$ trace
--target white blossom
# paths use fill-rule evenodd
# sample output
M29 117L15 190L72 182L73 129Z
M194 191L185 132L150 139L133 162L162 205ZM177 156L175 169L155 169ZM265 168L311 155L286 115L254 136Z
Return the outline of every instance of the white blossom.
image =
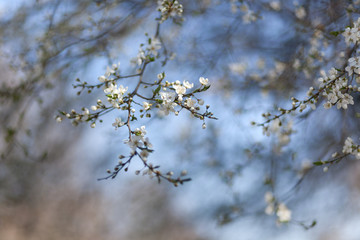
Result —
M183 86L188 89L189 89L193 88L194 84L193 83L189 83L189 82L184 80L183 82Z
M296 8L295 13L296 17L301 20L305 18L306 17L306 13L305 8L301 6L301 7Z
M289 222L291 219L291 212L286 206L284 203L280 203L276 212L276 214L278 217L278 221L282 223Z
M278 1L271 1L269 4L272 9L276 11L280 11L281 9L281 3Z
M121 118L115 118L115 122L111 125L115 127L115 129L116 129L123 126L123 125L126 123L122 122Z
M158 50L161 49L161 43L159 39L157 38L153 38L152 37L151 42L148 48L147 48L151 54L153 54L155 56L159 55L158 54Z
M142 147L143 145L142 141L141 143L142 138L141 136L133 135L132 134L130 142L128 139L126 142L132 150L133 151L132 154L136 149L138 147Z
M146 111L150 109L152 104L151 104L147 102L143 102L143 107L145 111L146 109Z
M200 77L199 80L200 83L205 86L209 85L209 81L208 78Z
M175 85L173 86L176 92L179 96L183 96L186 92L186 87L185 87L181 85Z
M192 99L190 98L191 97L187 98L185 103L187 107L189 107L190 108L195 106L196 102L196 101Z

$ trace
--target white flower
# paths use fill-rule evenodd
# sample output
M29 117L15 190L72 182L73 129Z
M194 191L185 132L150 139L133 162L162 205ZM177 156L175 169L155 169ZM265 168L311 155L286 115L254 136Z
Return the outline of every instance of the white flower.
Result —
M157 73L157 78L160 80L164 78L164 74L163 73L159 73L158 75Z
M115 122L111 125L115 127L116 130L118 127L122 127L125 123L121 121L121 118L115 118Z
M140 66L146 58L144 50L140 48L136 58L135 61L137 64L138 65Z
M153 54L155 56L159 55L158 54L157 50L158 51L160 48L161 50L161 43L159 39L157 38L153 38L152 40L151 38L151 43L148 48L148 49L152 55Z
M150 109L152 104L150 104L147 102L143 102L143 107L145 111L146 109L146 111Z
M149 156L149 152L145 149L143 149L140 153L141 158L145 161L146 161L148 156Z
M135 135L143 137L146 135L147 131L145 130L145 126L141 126L139 130L139 128L136 128L134 132L135 132Z
M179 85L175 85L173 86L176 92L179 96L183 96L186 92L186 87Z
M161 14L161 18L160 23L164 22L169 17L174 17L178 16L181 17L183 12L183 6L176 0L174 1L170 4L168 0L162 0L158 1L158 12L159 10Z
M353 138L348 137L345 141L342 152L346 154L351 154L353 152L353 148L352 147L354 144L353 140L351 139Z
M170 112L175 112L174 106L175 108L177 105L177 104L172 102L168 103L163 102L163 103L160 108L161 113L165 115L165 116L169 115Z
M194 84L193 83L189 83L189 82L184 80L183 82L183 86L188 89L189 89L193 88Z
M278 1L272 1L270 2L270 6L273 10L277 11L281 10L281 3Z
M160 92L160 96L163 101L163 103L170 103L174 101L175 99L175 93L171 92Z
M194 107L195 103L196 103L196 101L190 98L190 97L188 98L187 98L185 103L187 107L192 108L190 107Z
M87 108L84 108L83 113L82 111L83 117L82 116L83 120L87 120L89 118L90 112Z
M306 12L304 7L300 7L296 9L295 12L296 17L301 20L305 18L306 16Z
M291 219L291 211L287 208L285 204L281 203L280 203L277 210L276 214L278 217L279 222L283 223L285 222L289 222Z
M122 99L122 97L126 92L128 89L128 87L124 88L121 84L118 88L117 85L112 83L108 86L109 87L104 89L104 93L111 95L111 97L116 97L120 99Z
M332 106L333 105L329 102L325 102L327 103L323 103L325 104L323 105L325 109L330 109Z
M108 81L108 79L104 76L100 76L99 78L98 76L98 80L103 83L104 82Z
M357 22L355 22L353 27L347 27L344 32L343 35L345 37L345 41L347 45L350 45L350 43L355 43L359 41L360 37L359 26L360 28L360 18L358 18Z
M129 140L125 141L125 143L129 145L129 146L132 150L132 154L133 154L137 147L142 147L143 145L142 141L141 143L142 138L141 136L133 135L132 134L130 142Z
M209 83L208 78L201 77L200 76L199 81L201 84L206 86L210 84Z

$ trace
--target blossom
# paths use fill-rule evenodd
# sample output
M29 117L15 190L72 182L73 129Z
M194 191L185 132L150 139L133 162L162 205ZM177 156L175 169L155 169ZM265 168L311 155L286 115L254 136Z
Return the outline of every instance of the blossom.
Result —
M122 98L122 97L126 92L128 89L128 87L126 87L126 88L121 85L118 87L117 88L117 84L115 84L111 83L108 87L104 89L104 93L111 95L113 97L115 97Z
M175 93L171 92L161 92L159 93L161 98L163 101L163 103L170 103L174 101L175 99Z
M140 48L136 58L136 59L134 60L136 64L140 66L146 58L145 51L141 48Z
M98 80L103 83L109 80L104 76L100 76L99 78L98 76Z
M187 98L185 103L187 107L192 108L190 107L194 107L195 103L196 103L196 101L190 98L190 97L188 98Z
M183 96L186 92L186 87L179 85L175 85L173 86L176 92L179 96Z
M279 222L283 223L285 222L289 222L291 219L291 211L288 209L284 203L280 203L276 212L276 214L278 217Z
M306 17L306 13L305 8L301 6L302 7L300 7L295 10L295 14L297 18L301 20L305 18Z
M155 56L159 55L158 54L158 50L161 49L161 43L159 39L157 38L153 38L152 37L151 42L148 48L147 48L151 54L153 54Z
M174 107L178 105L175 102L174 104L175 97L175 93L173 92L160 92L160 96L163 101L161 105L160 111L164 114L167 115L171 112L175 112L175 111Z
M121 127L126 123L122 122L121 118L115 118L115 122L111 125L115 127L116 130L118 127Z
M143 137L146 135L147 131L145 130L145 126L141 126L140 128L136 128L134 132L135 132L135 135Z
M149 152L145 149L143 149L140 153L141 158L145 161L146 161L148 156L149 156Z
M174 108L178 105L175 103L168 103L162 102L164 103L160 106L160 110L165 116L169 115L170 112L175 112L175 109Z
M348 137L345 141L342 152L345 154L351 154L355 156L357 158L355 159L360 159L360 146L356 145L351 137Z
M137 147L142 147L143 145L142 141L141 143L142 138L141 136L133 135L132 135L130 140L126 140L125 143L129 145L129 146L132 150L132 153L134 153Z
M143 106L144 110L149 110L150 109L152 104L151 104L147 102L143 102Z
M267 215L271 215L274 214L275 210L275 198L272 192L267 191L264 196L265 202L267 203L267 207L265 208L265 212Z
M189 82L184 80L183 82L183 86L188 89L189 89L193 88L194 84L193 83L189 83Z
M199 81L201 84L206 86L210 84L209 83L208 78L201 77L200 76Z
M353 58L349 58L348 62L348 66L346 66L345 70L348 72L349 76L353 76L351 75L355 72L356 74L360 74L360 57L351 57Z
M278 1L271 1L269 4L272 9L276 11L280 11L281 9L281 3Z
M177 0L173 1L163 0L159 0L158 3L158 12L159 10L161 14L161 18L160 22L162 22L169 18L170 17L174 17L178 16L181 17L183 12L183 7ZM171 5L170 3L171 1Z
M90 112L87 108L84 108L83 112L82 113L83 117L81 117L85 120L87 120L89 118Z
M357 18L359 19L355 22L353 27L347 27L344 32L343 35L345 37L345 41L347 45L350 45L350 43L355 43L359 41L360 37L359 26L360 28L360 18Z

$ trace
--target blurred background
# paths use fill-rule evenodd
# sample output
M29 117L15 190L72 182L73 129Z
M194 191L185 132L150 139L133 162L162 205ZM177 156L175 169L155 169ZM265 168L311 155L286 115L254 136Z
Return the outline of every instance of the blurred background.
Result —
M104 122L93 129L87 125L74 127L69 121L56 122L57 111L87 108L101 96L101 90L79 95L73 87L76 78L95 84L109 65L120 62L121 74L133 74L136 70L130 60L137 56L139 45L147 40L146 34L155 35L158 1L136 0L46 0L12 1L0 0L0 196L0 240L37 239L273 239L360 240L359 162L349 157L325 170L321 167L312 167L312 162L329 158L334 151L341 152L344 141L349 135L358 140L359 95L353 96L355 104L347 110L324 110L320 101L315 112L307 109L303 113L285 118L283 124L295 129L278 135L264 136L261 127L251 126L250 121L263 122L261 114L281 108L291 108L291 96L303 100L309 87L315 86L321 70L327 71L332 67L340 68L348 61L350 51L341 35L334 34L355 22L360 14L358 1L339 0L267 1L249 1L184 0L184 22L168 20L161 25L161 36L165 44L167 57L172 58L163 67L160 61L150 65L143 77L150 81L155 80L158 73L164 71L169 81L186 80L196 83L201 75L210 79L211 87L202 97L218 119L206 121L207 129L203 130L200 122L183 112L177 116L160 117L154 112L152 120L139 120L139 125L145 125L155 150L149 160L160 165L164 171L180 172L186 168L192 181L178 187L134 174L141 163L132 163L128 172L122 172L113 180L97 181L117 163L117 156L129 150L122 142L128 133L122 129L115 130L111 125L118 113L103 117ZM286 224L276 224L276 216L265 214L266 203L263 197L269 190L292 211L292 220ZM131 87L133 83L128 79L121 84ZM318 224L308 230L314 220Z

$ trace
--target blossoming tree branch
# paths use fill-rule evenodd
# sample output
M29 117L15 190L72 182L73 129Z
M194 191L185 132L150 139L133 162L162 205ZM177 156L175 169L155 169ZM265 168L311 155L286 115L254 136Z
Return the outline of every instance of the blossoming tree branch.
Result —
M208 78L200 76L192 81L183 81L168 79L165 70L155 76L148 76L147 67L155 62L161 62L164 67L172 58L161 35L161 27L164 22L170 19L177 23L182 22L183 6L176 0L163 0L158 2L158 10L160 15L156 20L156 31L152 36L146 35L147 41L140 45L137 56L130 61L138 67L131 75L122 75L120 64L109 65L104 75L98 77L98 83L94 85L89 84L78 79L75 88L79 89L79 95L84 91L90 93L98 89L103 90L103 98L97 100L93 105L84 107L79 111L61 111L56 120L60 122L65 118L70 119L75 126L81 123L87 123L94 129L103 116L111 112L117 112L118 116L111 125L116 129L126 131L128 136L123 142L129 147L129 153L120 154L118 161L112 170L107 170L107 175L100 179L108 179L115 178L121 171L128 171L131 162L139 160L144 167L134 172L138 174L148 175L160 181L165 180L177 186L191 180L186 175L186 170L175 176L172 171L165 173L161 171L159 166L150 161L150 156L154 149L147 135L146 126L141 123L143 118L152 118L158 114L165 116L173 115L177 116L182 112L187 112L202 122L202 128L206 129L206 121L217 119L210 110L210 106L204 103L200 95L211 87ZM304 78L308 78L315 84L309 84L300 97L292 97L287 107L278 107L273 111L262 114L263 120L258 122L250 122L254 126L261 127L264 135L268 136L272 135L276 137L277 148L282 149L290 143L292 135L296 132L293 121L294 118L305 118L321 106L326 110L335 108L339 111L347 111L352 105L356 104L356 96L360 91L360 58L358 54L358 46L360 39L360 18L353 22L351 14L357 12L353 9L347 9L349 21L349 26L343 25L338 31L326 32L321 25L318 30L306 21L307 14L305 7L296 3L290 9L285 9L281 1L259 1L255 3L251 1L238 1L230 0L232 12L241 11L242 23L249 24L261 19L261 11L254 11L249 7L258 4L259 9L275 12L287 11L295 20L296 24L308 29L313 34L307 45L292 59L287 63L275 61L275 68L264 72L263 76L255 74L243 78L247 80L261 82L266 86L264 79L268 80L267 87L272 90L277 89L270 84L278 85L281 76L287 67L296 72L303 72ZM332 154L330 159L322 160L316 160L302 166L300 179L295 186L301 183L307 173L316 166L324 166L325 173L332 164L338 163L350 155L360 160L360 145L355 143L352 136L347 136L342 149ZM270 191L264 191L265 207L261 210L269 215L275 215L278 223L287 223L293 220L291 211L288 207L285 198L277 194L272 183L268 185L272 185ZM245 76L246 65L237 63L231 63L228 68L233 74ZM134 80L134 86L127 86L123 83L125 79ZM298 223L306 228L314 227L315 221L308 225ZM260 59L258 65L264 68L265 61ZM345 48L338 52L338 43ZM331 56L326 58L324 51ZM334 44L332 49L327 46ZM148 89L143 94L142 89ZM355 4L360 4L358 0Z
M136 170L136 174L148 175L152 178L157 178L159 182L163 179L172 183L176 186L192 179L185 177L188 171L184 170L175 178L172 171L164 173L159 169L159 166L148 161L149 155L154 151L153 146L147 136L146 138L147 131L145 125L139 126L140 119L145 118L151 118L154 111L165 116L172 114L176 116L183 111L187 111L194 117L202 121L202 129L206 128L206 119L216 119L209 110L209 105L204 106L204 101L198 97L199 93L207 91L210 87L210 83L208 78L200 77L196 85L187 81L175 81L167 80L165 72L159 73L153 82L145 80L145 76L147 66L156 61L163 59L163 65L168 59L163 41L161 40L160 27L163 22L170 18L180 22L183 9L181 4L177 1L161 1L159 5L160 16L157 20L156 32L153 37L148 37L146 44L141 44L136 58L131 61L138 66L137 73L129 75L121 75L120 70L120 63L107 68L106 73L98 78L99 83L95 85L91 85L86 82L82 82L77 78L78 84L74 85L75 88L80 88L78 95L85 89L89 94L95 89L103 89L105 100L101 99L97 100L96 104L88 107L83 107L81 112L72 109L70 112L60 111L61 116L57 116L57 121L61 122L64 117L72 120L73 125L78 125L80 123L88 123L93 129L98 122L102 122L101 117L112 111L118 111L120 115L127 116L123 118L117 117L112 125L115 129L122 128L126 128L128 133L128 138L123 142L129 146L130 151L129 155L120 154L118 163L114 166L113 170L107 170L108 176L101 178L99 180L114 178L123 170L128 171L129 166L136 156L142 162L144 167L140 170ZM129 78L136 79L137 83L133 90L121 84L121 80ZM153 91L151 95L143 95L140 91L141 88L149 88ZM138 106L141 108L138 113L134 106ZM148 76L146 78L152 78Z

